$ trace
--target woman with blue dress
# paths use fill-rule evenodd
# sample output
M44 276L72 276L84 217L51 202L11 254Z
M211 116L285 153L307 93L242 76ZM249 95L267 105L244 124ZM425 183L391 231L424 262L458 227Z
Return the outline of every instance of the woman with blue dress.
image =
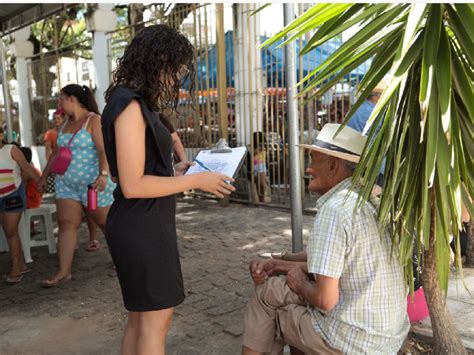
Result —
M47 177L51 171L52 165L59 147L69 146L72 153L72 159L65 173L55 177L55 193L59 226L58 239L59 270L51 277L43 281L42 286L47 287L56 287L59 283L72 280L72 265L77 239L77 230L81 223L84 210L104 232L107 214L113 201L113 192L115 185L109 178L109 169L105 153L101 128L101 120L96 102L92 92L88 87L75 84L71 84L64 87L60 92L59 103L63 109L67 118L60 130L58 135L57 146L49 160L39 184L39 188L45 189ZM98 190L98 198L97 207L94 211L87 210L88 185L91 184Z

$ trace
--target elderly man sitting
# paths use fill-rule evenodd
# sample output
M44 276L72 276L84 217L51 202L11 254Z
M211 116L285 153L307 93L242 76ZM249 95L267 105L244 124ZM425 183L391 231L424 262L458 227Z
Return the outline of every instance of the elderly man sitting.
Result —
M295 352L301 351L307 354L397 354L409 330L406 308L407 287L405 282L403 269L395 254L391 258L391 239L387 230L379 229L377 223L377 210L369 201L353 212L358 199L357 186L351 186L351 178L367 138L347 126L334 138L335 131L341 126L337 124L328 124L323 127L314 144L301 146L310 150L311 162L308 171L313 178L308 188L322 195L318 201L314 229L308 241L307 251L297 254L283 254L278 258L253 260L250 264L250 271L256 286L245 315L243 343L243 354L260 354L264 353L281 354L284 344L289 344ZM285 273L286 277L271 277Z

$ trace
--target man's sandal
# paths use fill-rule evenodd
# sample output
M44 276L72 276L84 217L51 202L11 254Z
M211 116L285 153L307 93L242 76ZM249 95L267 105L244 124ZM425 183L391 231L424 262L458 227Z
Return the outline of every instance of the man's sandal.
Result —
M284 258L288 253L287 251L283 251L281 252L277 252L273 253L269 252L263 253L258 254L259 257L273 259L277 259L284 260Z
M91 240L88 245L85 249L85 250L90 252L99 250L101 246L99 241L97 240Z
M72 280L72 275L71 275L58 279L47 279L42 281L42 287L47 288L53 288L63 283L68 282Z

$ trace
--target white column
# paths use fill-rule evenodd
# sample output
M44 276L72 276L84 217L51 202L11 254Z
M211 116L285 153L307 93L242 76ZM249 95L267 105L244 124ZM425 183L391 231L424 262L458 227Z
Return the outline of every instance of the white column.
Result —
M100 31L96 31L94 34L92 50L93 54L93 65L95 78L96 88L95 95L98 106L101 113L104 108L105 104L104 94L108 87L110 83L110 71L108 58L107 41L107 37L105 32Z
M95 95L100 112L104 109L105 103L104 94L110 83L110 67L108 57L108 45L107 32L115 30L117 21L115 12L113 11L114 5L112 4L98 4L98 7L86 20L88 30L93 33L93 43L92 47L93 59L93 67L94 71L96 88Z
M258 7L254 4L239 4L233 7L237 10L236 22L233 27L236 32L234 47L235 82L236 90L236 133L237 143L242 144L250 144L252 138L253 132L262 131L263 115L263 101L262 70L260 42L260 14L251 15Z
M6 58L5 53L6 51L3 40L0 39L0 63L2 71L2 82L4 109L4 113L5 119L7 123L7 128L6 137L8 142L12 142L12 123L10 103L9 94L9 90L8 83L6 65Z
M19 124L20 132L21 144L28 147L35 145L36 141L33 136L32 122L32 118L29 99L29 88L28 69L26 59L25 57L17 57L16 64L18 88L19 100Z
M19 100L19 120L21 144L25 146L30 146L35 145L36 142L33 136L32 122L32 118L29 99L29 88L30 82L28 76L28 68L26 58L32 56L34 51L33 44L28 39L30 35L30 27L27 27L13 33L14 42L11 46L12 51L16 58L16 70Z

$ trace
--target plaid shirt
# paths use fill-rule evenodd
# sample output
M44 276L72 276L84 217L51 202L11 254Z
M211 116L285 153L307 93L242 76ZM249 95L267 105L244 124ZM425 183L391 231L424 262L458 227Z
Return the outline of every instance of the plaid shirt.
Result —
M320 198L317 203L318 211L307 248L309 272L339 279L339 303L327 314L309 305L314 328L328 344L348 354L396 354L401 347L409 329L407 314L407 288L404 278L403 269L395 255L391 258L391 240L387 230L379 230L377 223L377 210L369 201L358 209L355 215L353 211L359 195L355 192L349 193L352 179L348 178L338 184Z

